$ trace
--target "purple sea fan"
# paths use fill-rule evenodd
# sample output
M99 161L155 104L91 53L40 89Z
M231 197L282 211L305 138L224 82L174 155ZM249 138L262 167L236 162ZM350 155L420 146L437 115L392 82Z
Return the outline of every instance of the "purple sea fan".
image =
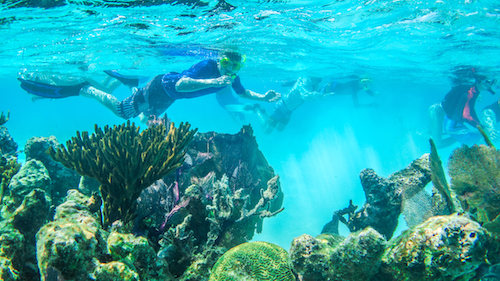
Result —
M137 200L138 207L137 210L137 221L140 222L142 221L143 227L150 228L159 227L164 221L165 217L175 206L178 200L178 191L175 191L175 183L168 185L163 180L159 180L144 190L143 191Z

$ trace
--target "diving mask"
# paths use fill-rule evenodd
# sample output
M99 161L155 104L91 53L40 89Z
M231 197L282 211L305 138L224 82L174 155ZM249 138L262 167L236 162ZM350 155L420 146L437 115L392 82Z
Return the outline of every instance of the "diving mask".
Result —
M226 57L224 57L221 59L220 60L220 65L225 69L229 71L227 72L232 72L233 74L239 71L242 67L246 60L246 56L244 55L243 54L240 61L234 61Z

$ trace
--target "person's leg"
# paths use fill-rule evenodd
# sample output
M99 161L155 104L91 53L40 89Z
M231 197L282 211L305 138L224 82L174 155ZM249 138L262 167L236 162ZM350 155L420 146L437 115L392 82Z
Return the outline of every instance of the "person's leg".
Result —
M77 75L69 75L56 72L44 71L29 71L26 69L18 73L18 78L29 81L51 85L64 86L70 86L80 84L86 82L85 78Z
M496 141L498 137L498 133L496 129L496 122L497 118L495 112L491 109L486 108L482 112L482 119L484 127L485 130L491 141Z
M445 147L451 145L456 141L454 139L449 137L445 138L443 136L444 132L443 129L443 125L445 121L445 113L441 105L442 104L434 104L429 107L429 119L430 123L429 124L430 136L434 141L438 147Z
M142 106L144 99L142 95L143 92L141 88L137 90L131 95L122 101L120 101L114 96L110 94L100 90L92 86L82 88L79 95L95 99L113 112L117 116L126 119L134 118L140 114L140 109L145 106Z
M122 83L116 79L107 75L85 75L85 80L91 85L98 89L107 93L113 93Z

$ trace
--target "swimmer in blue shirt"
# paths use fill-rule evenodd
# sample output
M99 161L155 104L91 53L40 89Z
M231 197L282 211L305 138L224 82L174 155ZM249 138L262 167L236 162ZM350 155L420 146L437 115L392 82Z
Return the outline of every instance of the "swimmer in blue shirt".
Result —
M84 96L94 98L111 110L117 116L127 119L139 116L143 120L158 117L177 99L194 98L229 90L229 85L239 95L246 98L271 102L279 100L282 95L270 89L264 95L244 88L237 74L246 59L238 53L231 51L225 51L217 60L211 59L204 60L179 73L173 72L156 76L141 88L133 88L133 94L121 101L114 96L106 92L86 81L76 85L64 86L59 86L22 78L18 78L23 89L32 94L47 98L63 98L71 96ZM132 80L120 75L116 72L105 72L130 86L136 84Z

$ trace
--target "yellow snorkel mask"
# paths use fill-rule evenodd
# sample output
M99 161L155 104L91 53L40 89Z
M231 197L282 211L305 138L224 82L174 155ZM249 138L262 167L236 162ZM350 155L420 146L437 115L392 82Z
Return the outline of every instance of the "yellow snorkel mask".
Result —
M219 60L221 67L225 69L228 73L229 75L233 76L233 80L236 76L235 72L236 73L241 69L246 60L246 56L242 55L240 61L231 60L231 59L225 56Z

